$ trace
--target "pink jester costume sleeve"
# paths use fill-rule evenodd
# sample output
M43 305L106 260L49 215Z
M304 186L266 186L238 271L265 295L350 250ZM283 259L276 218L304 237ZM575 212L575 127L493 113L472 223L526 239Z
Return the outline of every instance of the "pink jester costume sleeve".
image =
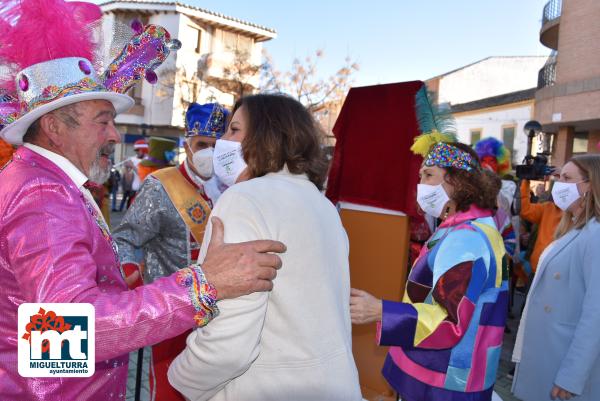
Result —
M22 145L0 172L0 331L0 400L99 401L125 398L128 352L175 336L199 323L205 324L209 319L199 291L202 274L198 266L181 269L178 273L132 291L128 291L121 273L116 246L101 215L64 168L54 160ZM133 35L116 59L110 63L101 75L97 69L100 45L96 40L102 14L98 6L90 3L55 0L23 0L3 3L0 15L0 65L4 74L0 79L0 137L13 145L21 145L30 126L44 115L65 105L90 100L110 101L116 113L125 112L134 101L123 93L144 78L152 83L158 78L153 70L164 61L171 50L181 47L163 27L133 23ZM17 311L22 303L90 303L95 308L95 374L88 378L23 378L18 373L18 341Z
M185 279L196 274L193 268L184 269L177 274L157 280L152 284L128 291L122 276L114 242L93 207L63 171L48 160L22 146L16 153L12 161L0 173L2 188L0 195L0 342L0 398L15 400L99 400L124 399L129 351L173 337L194 326L195 306L199 299L194 290L194 282ZM95 307L96 321L96 373L91 378L21 378L17 372L17 307L23 302L75 302L90 303Z
M472 206L467 212L458 213L445 221L424 246L410 273L403 302L383 301L382 321L379 326L378 339L380 345L391 345L382 373L405 400L467 401L490 400L500 355L508 304L506 258L502 239L489 212Z

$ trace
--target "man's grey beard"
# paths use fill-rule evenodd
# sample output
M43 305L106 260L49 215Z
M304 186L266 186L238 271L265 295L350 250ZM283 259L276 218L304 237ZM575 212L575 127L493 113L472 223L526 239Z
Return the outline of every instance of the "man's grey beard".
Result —
M106 168L103 169L100 163L100 155L94 161L90 167L89 180L95 183L102 184L106 182L110 176L112 166L112 162L109 162Z
M102 184L106 182L109 178L112 167L112 161L109 157L114 154L115 143L109 142L100 148L97 155L95 159L90 167L89 175L88 179L93 182L98 184ZM101 158L105 156L108 158L108 163L106 168L103 168L101 164Z

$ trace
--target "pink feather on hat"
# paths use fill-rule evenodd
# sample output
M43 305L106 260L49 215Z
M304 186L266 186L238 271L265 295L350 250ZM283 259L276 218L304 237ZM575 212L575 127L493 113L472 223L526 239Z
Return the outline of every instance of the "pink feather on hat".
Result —
M93 62L96 44L93 39L92 25L101 18L101 9L96 5L91 3L77 2L66 2L62 0L25 0L19 1L9 0L0 5L0 36L2 40L0 47L0 64L10 68L15 73L34 64L55 59L67 57L83 57ZM15 92L14 80L0 82L0 88L10 92Z

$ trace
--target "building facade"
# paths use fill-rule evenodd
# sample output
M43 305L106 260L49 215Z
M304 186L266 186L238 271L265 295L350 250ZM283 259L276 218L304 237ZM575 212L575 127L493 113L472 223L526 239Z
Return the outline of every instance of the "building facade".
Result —
M599 151L597 146L600 141L600 22L600 2L596 0L549 0L543 10L540 42L554 51L546 64L539 72L538 87L535 97L535 119L542 124L543 131L554 134L553 142L552 163L560 166L574 154Z
M548 58L544 56L505 56L501 57L490 57L427 80L428 89L435 93L437 102L449 106L456 120L456 127L459 141L472 145L481 138L494 137L503 141L512 154L512 163L519 164L526 155L527 139L523 132L523 125L534 117L534 99L539 71Z
M527 145L527 138L524 134L524 126L526 122L533 119L534 111L534 103L535 87L523 90L456 105L452 105L451 110L456 122L456 127L459 140L464 143L474 145L480 138L493 137L501 140L510 151L513 164L520 164L526 155Z
M276 37L275 30L178 2L167 2L147 0L115 0L100 4L103 14L103 28L105 44L109 45L112 37L121 32L123 36L131 35L130 24L135 18L146 24L156 24L165 27L173 37L182 41L182 48L171 54L167 60L157 71L160 80L154 86L144 81L133 88L129 93L137 102L129 112L119 115L116 120L118 128L123 135L123 146L117 147L116 162L132 154L131 143L143 136L161 136L179 138L183 136L185 111L190 102L203 103L217 101L227 106L233 106L237 92L249 93L259 88L259 73L253 74L262 63L262 43Z

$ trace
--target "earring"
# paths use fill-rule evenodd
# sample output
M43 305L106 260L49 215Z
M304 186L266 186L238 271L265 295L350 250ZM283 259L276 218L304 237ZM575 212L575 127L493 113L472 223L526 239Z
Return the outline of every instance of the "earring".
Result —
M446 206L445 212L442 218L442 221L446 220L448 216L450 208L449 205L447 208Z

